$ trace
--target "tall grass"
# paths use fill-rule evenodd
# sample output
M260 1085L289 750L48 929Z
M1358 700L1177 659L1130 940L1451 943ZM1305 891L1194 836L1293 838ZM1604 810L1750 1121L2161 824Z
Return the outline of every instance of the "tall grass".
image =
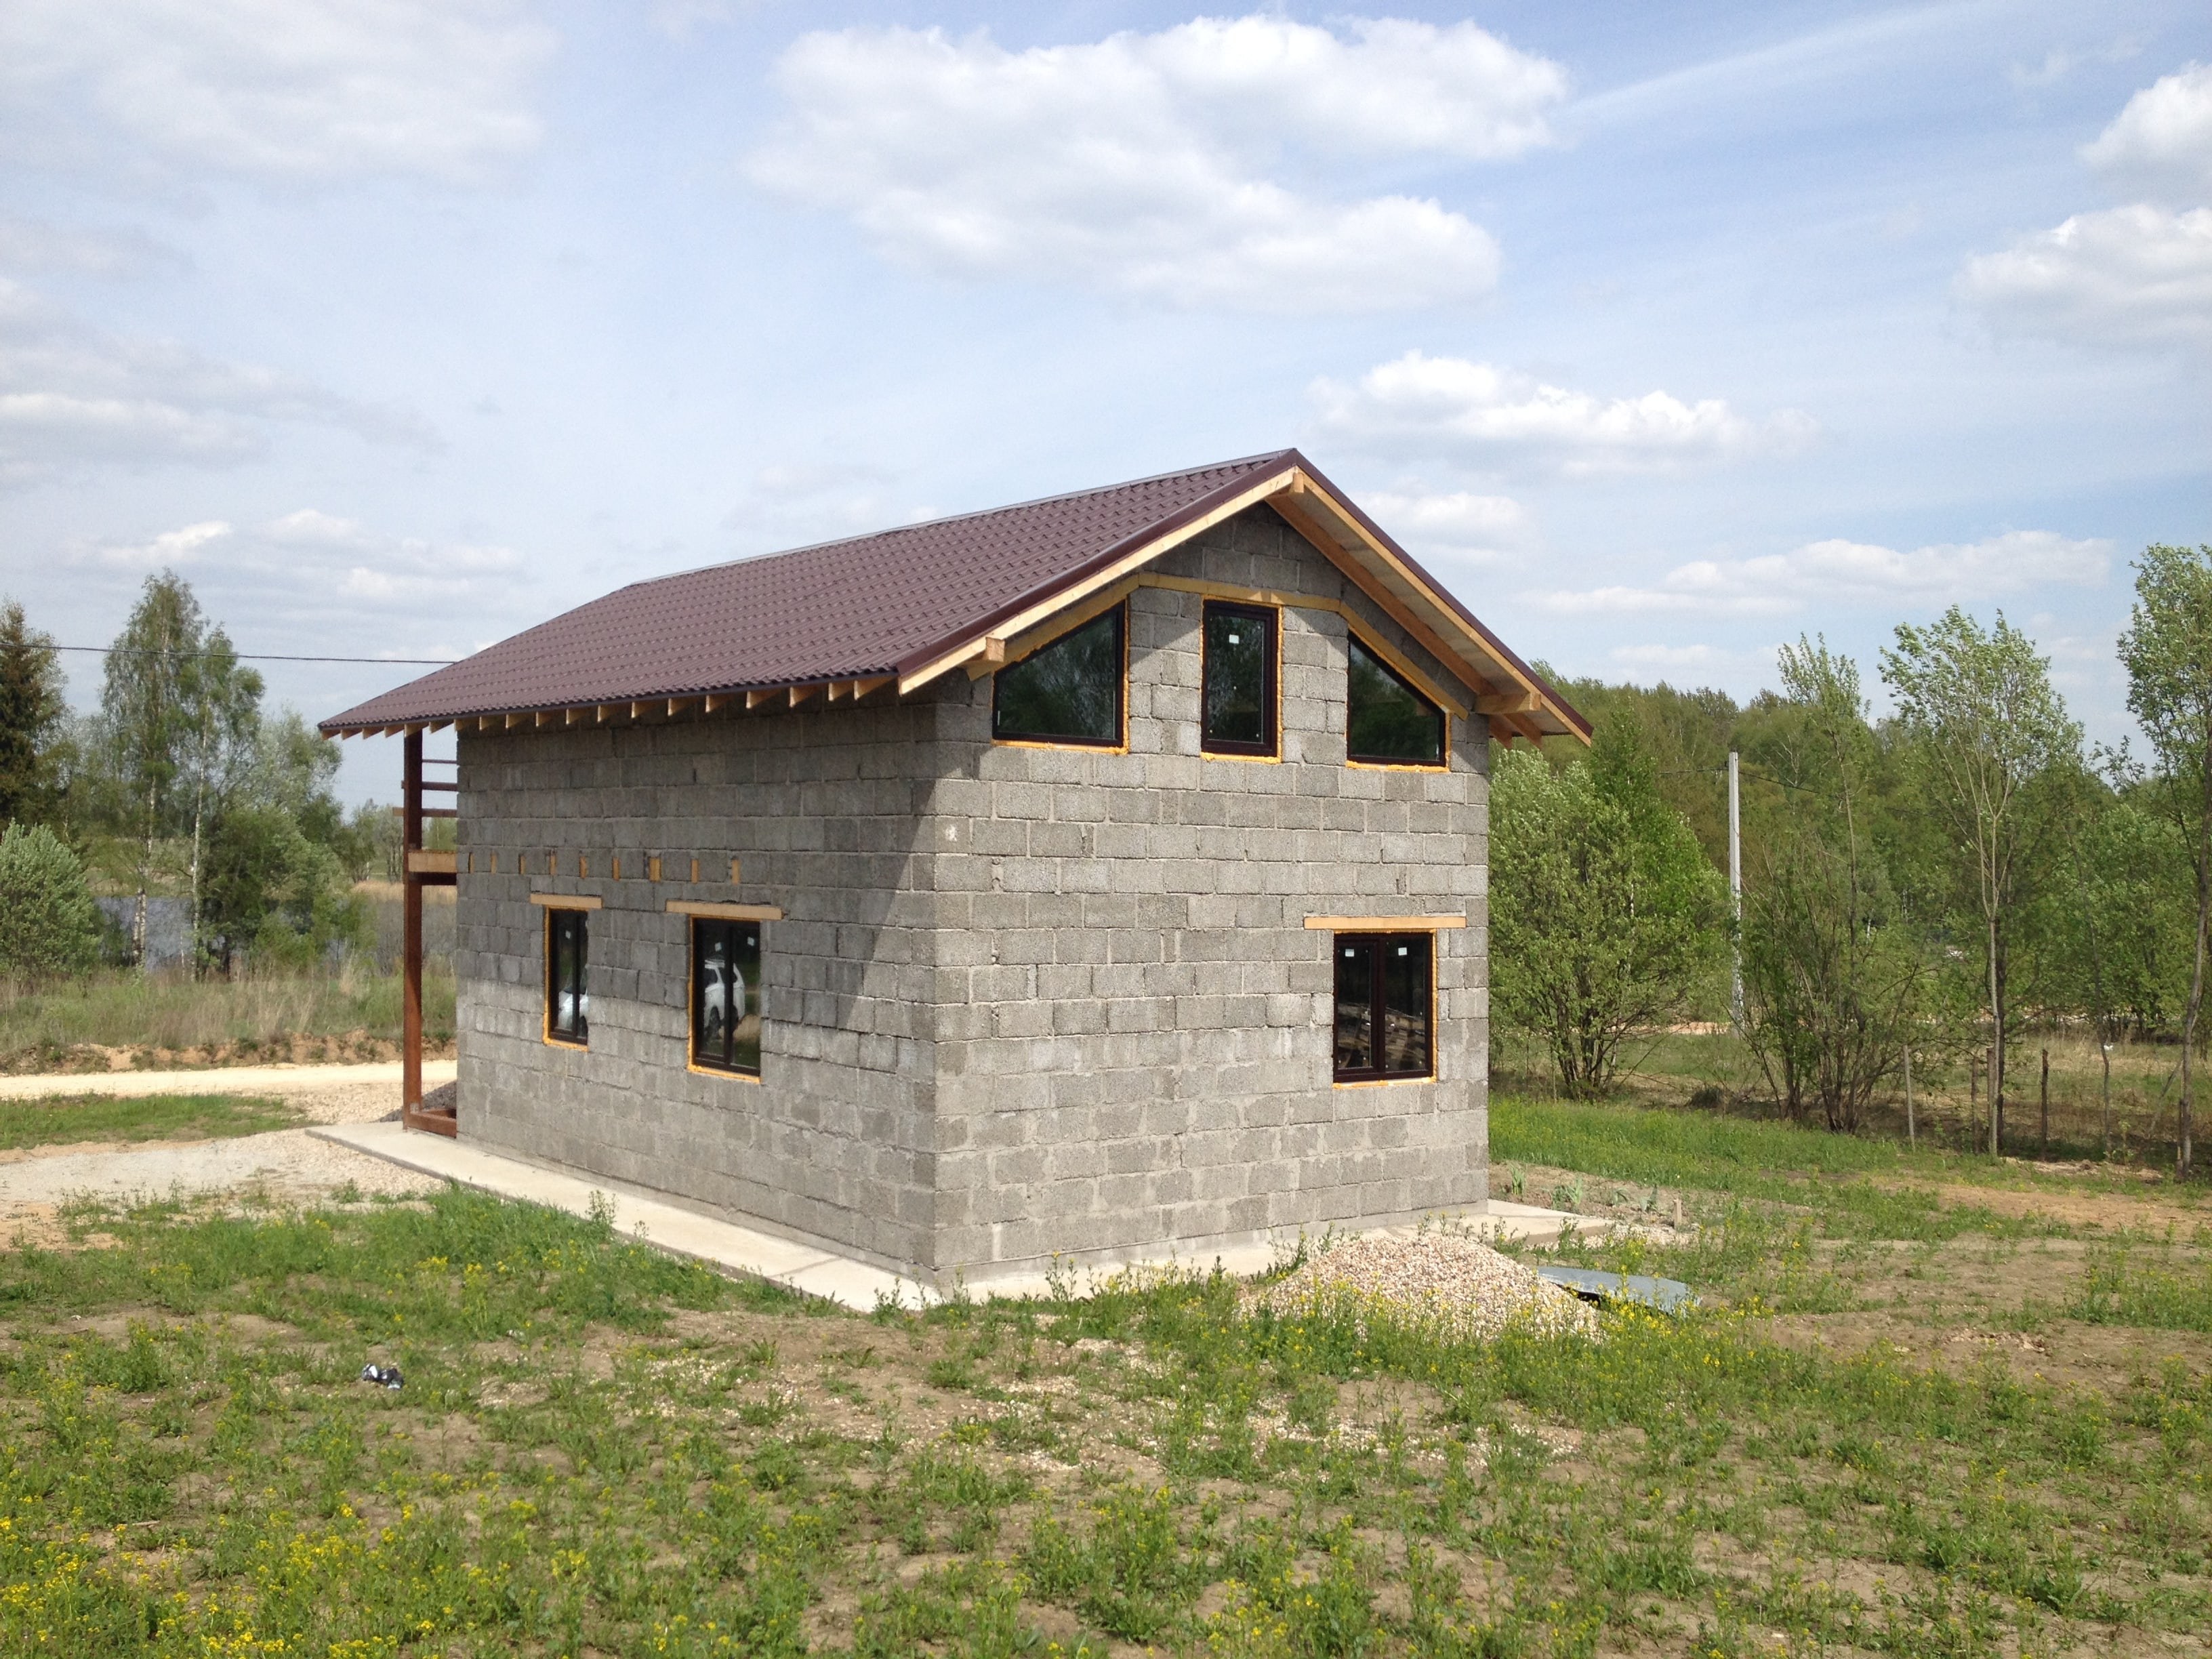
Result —
M349 967L336 974L247 974L228 979L107 970L58 986L32 986L0 980L0 1069L21 1072L65 1062L85 1048L176 1051L266 1048L295 1037L342 1037L357 1034L375 1041L396 1042L400 1035L401 988L398 975ZM426 963L424 1000L426 1036L434 1042L450 1041L454 1029L455 991L449 965Z

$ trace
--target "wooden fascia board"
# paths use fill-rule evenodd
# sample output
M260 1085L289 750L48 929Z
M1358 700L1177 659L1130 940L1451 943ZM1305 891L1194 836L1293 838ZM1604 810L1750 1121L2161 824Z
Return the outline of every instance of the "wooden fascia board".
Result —
M1006 641L1132 574L1136 570L1220 522L1291 488L1295 471L1272 474L1190 520L1152 538L1012 616L1004 617L899 678L899 695L906 696L988 651L993 640Z
M1541 684L1492 648L1448 601L1310 475L1298 474L1298 489L1274 505L1373 599L1442 659L1467 665L1480 680L1503 693L1509 685L1535 700L1529 715L1510 716L1531 736L1566 735L1582 738L1580 728L1557 711ZM1413 614L1415 605L1443 621L1457 641L1448 643L1442 632Z
M1274 503L1277 511L1395 622L1439 660L1459 669L1478 695L1496 683L1487 668L1487 658L1472 663L1464 649L1456 649L1335 537L1317 520L1310 507L1316 493L1310 489Z

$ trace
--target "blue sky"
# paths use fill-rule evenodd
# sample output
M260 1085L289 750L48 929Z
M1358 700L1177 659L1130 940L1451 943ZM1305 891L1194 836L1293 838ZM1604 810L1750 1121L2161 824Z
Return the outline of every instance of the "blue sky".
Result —
M1778 643L1809 630L1872 662L1892 627L1960 601L2028 627L2094 737L2128 729L2112 643L2126 617L2130 556L2146 542L2212 539L2212 20L2201 3L1392 7L1203 12L1158 5L539 4L483 0L15 0L0 16L0 587L65 644L104 644L151 568L176 568L245 651L408 658L457 656L625 581L746 553L1296 444L1418 552L1509 642L1565 672L1758 690ZM267 663L273 695L320 716L398 681L411 670ZM392 793L397 744L349 744L348 795ZM74 696L96 695L96 658L70 660Z

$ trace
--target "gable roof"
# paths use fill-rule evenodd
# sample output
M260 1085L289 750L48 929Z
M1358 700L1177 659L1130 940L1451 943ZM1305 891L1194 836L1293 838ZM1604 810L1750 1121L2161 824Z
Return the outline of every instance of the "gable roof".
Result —
M742 694L749 705L789 687L792 702L816 686L856 696L895 679L902 696L957 665L1003 650L1004 641L1134 570L1212 524L1267 499L1382 605L1474 684L1497 690L1477 705L1520 734L1588 734L1588 724L1291 448L1274 453L723 564L632 584L320 722L324 733L343 736L474 720L543 723L618 708L634 716L644 704L706 699L709 709Z

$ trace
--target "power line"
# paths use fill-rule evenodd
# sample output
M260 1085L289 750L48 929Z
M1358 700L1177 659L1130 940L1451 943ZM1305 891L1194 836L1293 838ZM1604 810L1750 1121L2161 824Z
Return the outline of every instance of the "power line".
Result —
M359 664L405 665L449 665L459 659L404 659L252 653L234 652L230 654L238 660L340 664ZM101 654L131 654L161 656L183 656L210 654L205 647L191 652L160 647L98 647L71 646L53 646L47 647L57 651Z

